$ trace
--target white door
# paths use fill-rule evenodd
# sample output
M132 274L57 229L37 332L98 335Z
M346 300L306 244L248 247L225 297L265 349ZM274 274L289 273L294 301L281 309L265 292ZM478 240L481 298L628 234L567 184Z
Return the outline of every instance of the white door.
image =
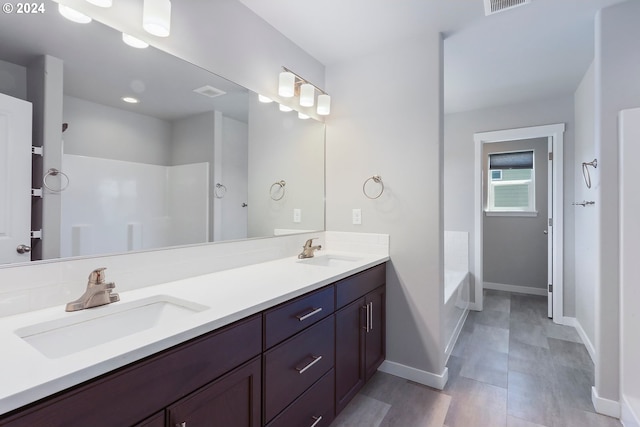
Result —
M28 261L31 259L30 253L31 197L31 180L32 158L31 150L32 140L31 136L32 110L31 103L2 94L0 94L0 264Z
M548 246L547 252L548 258L547 266L548 286L547 290L548 294L548 317L552 319L553 317L553 262L553 211L553 187L554 189L553 180L553 138L549 136L548 141L549 162L548 160L548 182L547 180L548 189L547 193L548 201L547 209L548 215L547 230L544 232L547 234Z

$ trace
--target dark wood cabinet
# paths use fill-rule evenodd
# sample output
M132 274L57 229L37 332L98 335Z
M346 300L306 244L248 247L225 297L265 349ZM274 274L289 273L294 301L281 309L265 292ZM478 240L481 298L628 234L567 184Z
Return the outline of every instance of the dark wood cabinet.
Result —
M336 414L343 410L349 402L372 376L385 358L385 326L386 314L384 277L386 268L382 265L371 269L336 284L337 306L344 306L336 312L336 359L335 363L336 379L335 392ZM350 302L351 298L358 298Z
M255 315L132 364L48 398L0 418L0 426L23 427L98 427L131 426L140 423L183 397L204 386L245 362L261 354L262 330L262 316Z
M24 407L0 416L0 427L111 427L115 426L154 427L210 426L239 427L281 427L300 426L327 427L375 372L385 357L385 265L381 264L277 306L143 359Z
M259 427L261 419L261 361L258 357L220 378L167 408L167 426L213 426L236 427Z

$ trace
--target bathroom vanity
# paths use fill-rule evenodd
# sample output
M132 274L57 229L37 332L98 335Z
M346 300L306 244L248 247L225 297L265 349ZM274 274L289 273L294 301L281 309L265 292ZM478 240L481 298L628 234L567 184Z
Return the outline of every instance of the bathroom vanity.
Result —
M124 352L117 359L120 366L97 375L102 370L89 366L77 369L89 372L90 378L0 415L0 426L201 426L327 426L374 373L385 358L385 262L389 257L375 256L354 261L347 257L326 255L304 262L289 259L238 269L236 273L241 275L252 269L253 278L262 268L266 283L277 278L269 273L281 269L284 262L294 263L300 274L312 277L301 288L284 290L288 285L273 290L277 295L258 295L258 287L245 299L264 301L224 317L223 324L204 320L207 310L196 314L199 326L176 334L182 339L192 333L196 336L141 357L144 351ZM229 271L210 275L209 280L219 280L234 273ZM198 297L197 285L208 279L204 276L197 279L192 295ZM146 346L141 334L141 348L155 348L150 340ZM181 283L180 290L186 296L189 283ZM83 374L75 372L72 377L81 379ZM23 367L23 375L29 375L29 369ZM168 293L168 289L162 288L155 291ZM204 305L207 299L198 298Z

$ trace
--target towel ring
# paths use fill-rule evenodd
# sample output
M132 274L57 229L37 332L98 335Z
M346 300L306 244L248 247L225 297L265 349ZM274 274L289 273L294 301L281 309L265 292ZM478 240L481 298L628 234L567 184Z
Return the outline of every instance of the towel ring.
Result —
M371 177L370 177L364 181L362 189L365 196L370 199L376 199L380 197L383 193L384 191L384 184L380 175L375 175ZM380 184L380 189L378 194L374 196L368 194L366 190L366 186L369 181L372 181L378 184Z
M219 199L221 199L226 195L227 189L224 185L220 183L216 183L214 191L214 196Z
M591 166L595 169L597 169L597 159L592 160L594 161L588 162L583 162L582 165L582 171L584 180L587 187L589 190L591 187L591 179L590 174L587 166Z
M275 201L279 201L280 200L284 197L285 193L285 187L286 183L284 180L280 180L271 185L269 192L270 194L270 198ZM278 192L282 192L281 193L280 197L274 197ZM274 187L276 187L275 192L274 191Z
M43 178L43 183L44 187L50 191L55 193L59 193L65 190L68 186L70 182L69 177L63 172L55 168L50 168L46 173ZM66 183L58 189L54 189L48 185L47 180L50 176L57 176L62 175L66 179Z

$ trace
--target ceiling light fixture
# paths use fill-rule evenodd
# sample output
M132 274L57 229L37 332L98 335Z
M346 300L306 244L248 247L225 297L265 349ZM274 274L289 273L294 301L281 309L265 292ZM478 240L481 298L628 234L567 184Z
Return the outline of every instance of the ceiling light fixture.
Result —
M313 107L315 104L315 96L317 90L319 92L316 111L318 115L326 115L330 114L330 106L331 98L326 92L309 82L305 79L283 66L283 71L279 75L279 79L278 94L282 97L291 97L299 95L299 105L303 107Z
M62 4L58 4L58 10L61 15L66 18L74 22L83 24L90 23L93 19L86 15L85 15L70 7Z
M136 104L140 102L137 98L125 96L121 98L122 100L123 101L130 104Z
M86 0L87 2L99 7L108 8L112 6L112 0Z
M144 0L143 7L143 28L151 34L160 37L167 37L170 33L171 9L171 4L170 0Z
M123 42L132 47L136 48L141 49L149 47L149 44L137 38L125 33L122 33L122 38Z

